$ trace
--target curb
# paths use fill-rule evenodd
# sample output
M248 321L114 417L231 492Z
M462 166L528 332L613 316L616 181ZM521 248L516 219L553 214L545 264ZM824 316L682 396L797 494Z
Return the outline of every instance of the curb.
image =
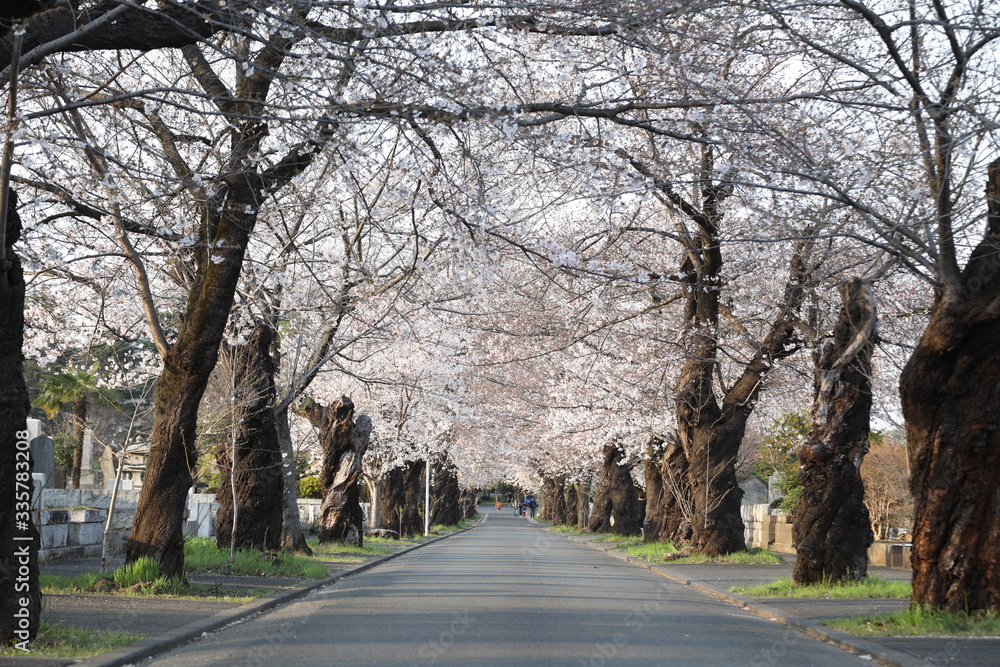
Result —
M223 611L213 616L195 621L156 636L147 638L74 664L83 667L117 667L134 664L183 645L226 627L243 621L305 596L314 591L332 584L340 580L366 571L386 562L423 547L472 529L474 525L455 532L442 535L391 554L384 555L347 570L340 571L325 578L270 595L229 610Z
M929 663L916 657L836 629L820 625L793 613L781 610L751 598L722 590L708 584L667 572L647 562L635 559L611 549L561 533L557 533L546 528L547 532L553 532L576 542L604 552L614 557L645 569L745 609L764 618L798 630L812 637L832 644L848 652L864 657L869 657L876 663L890 667L926 667Z

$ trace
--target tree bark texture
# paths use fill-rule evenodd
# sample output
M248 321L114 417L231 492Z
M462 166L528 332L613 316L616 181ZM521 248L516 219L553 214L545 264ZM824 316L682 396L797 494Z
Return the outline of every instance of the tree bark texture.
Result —
M318 522L320 526L319 541L323 543L335 541L363 547L363 513L360 502L360 481L362 469L362 460L369 444L372 426L370 418L362 414L355 420L353 403L346 395L328 408L313 402L304 407L304 413L318 432L323 455L320 478L323 488L323 498Z
M1000 352L1000 160L989 166L987 185L988 213L986 233L962 272L961 286L947 286L936 295L929 323L901 375L900 388L908 441L915 512L912 555L913 603L952 610L1000 609L1000 409Z
M555 478L555 487L551 499L551 520L554 525L566 525L569 515L569 509L567 505L565 496L566 484L566 479L565 475L560 475Z
M10 191L4 252L0 265L0 508L0 596L0 644L27 642L34 639L38 631L41 615L38 560L39 534L30 510L33 491L32 464L26 426L30 405L24 378L22 352L24 325L25 286L20 262L12 247L20 235L21 221L16 209L16 196Z
M423 520L421 510L424 499L424 471L426 466L424 461L412 461L392 469L386 474L382 481L381 498L381 509L384 526L395 531L401 536L420 534L423 532Z
M577 483L567 483L565 486L564 503L565 509L565 516L564 525L571 526L576 526L578 518L578 514L579 492Z
M552 477L544 477L542 481L543 485L541 503L538 519L542 521L550 521L555 525L562 525L566 522L567 510L565 500L565 476L556 476Z
M660 471L663 455L662 439L653 437L647 447L646 456L643 461L646 509L643 524L644 542L656 542L661 541L661 529L663 525L664 492L662 475Z
M217 513L217 544L220 549L228 549L234 544L237 549L277 550L280 544L283 509L281 454L273 405L276 395L274 377L277 369L269 351L273 342L272 328L259 324L253 328L245 344L226 348L234 390L231 432L218 443L216 460L222 480L215 500L220 504ZM230 480L234 470L236 491L236 523L235 538L233 529L234 509L233 485Z
M629 466L623 464L624 457L620 448L614 445L606 445L603 451L600 486L597 493L589 523L589 531L597 533L605 533L609 532L620 535L631 536L640 534L638 491L632 479Z
M120 15L113 25L89 32L61 47L60 52L131 49L145 51L161 48L178 47L205 39L232 22L233 15L225 13L216 2L201 2L198 7L165 6L155 12L138 8ZM78 7L61 4L46 11L40 11L26 19L22 52L27 53L37 47L72 34L121 5L113 0L107 0L88 7ZM11 62L11 39L8 34L0 42L0 69L6 68ZM24 3L41 9L41 2Z
M670 542L679 543L690 539L693 511L693 502L690 491L686 456L676 437L671 435L665 440L658 437L652 438L647 449L647 457L644 462L644 474L646 486L646 514L644 524L644 542Z
M463 519L465 513L461 504L461 490L458 479L457 469L453 462L445 455L439 455L432 458L431 493L431 506L430 525L456 525Z
M864 486L859 469L869 448L872 356L876 342L876 308L870 284L857 278L841 286L842 306L830 340L822 346L816 357L811 434L799 450L801 493L793 514L793 539L797 554L793 575L796 584L810 584L825 581L860 581L867 576L868 548L874 540L869 513L864 501Z
M291 437L288 409L284 407L275 413L279 446L281 451L282 489L283 494L281 536L279 542L280 550L309 556L313 553L307 542L301 527L298 505L297 486L294 449Z

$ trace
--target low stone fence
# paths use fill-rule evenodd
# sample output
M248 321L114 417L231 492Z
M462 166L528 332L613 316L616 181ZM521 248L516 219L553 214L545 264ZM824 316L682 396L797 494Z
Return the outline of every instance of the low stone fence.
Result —
M39 552L39 560L45 560L57 557L67 557L72 558L101 555L103 536L107 514L107 510L87 509L54 509L40 511L40 523L41 545ZM116 533L112 542L112 550L120 550L123 542L120 533Z
M780 553L795 554L792 544L792 531L791 518L787 513L780 511L771 511L768 504L756 504L741 506L741 513L745 526L745 537L748 548L763 548Z
M741 512L745 527L745 537L748 548L764 548L779 553L792 554L796 553L792 543L792 517L784 511L771 510L767 504L743 505ZM877 541L868 550L869 565L906 569L910 569L910 555L911 547L910 543Z
M40 560L59 557L101 556L103 534L110 502L111 492L86 489L53 489L45 488L40 493L39 529L41 536ZM119 490L117 498L115 512L111 524L110 557L124 552L125 543L130 533L139 492Z
M111 491L84 489L43 489L40 495L39 527L41 538L40 560L59 557L101 556L103 533L111 498ZM184 536L214 537L216 530L216 513L218 509L214 494L192 494L188 495L184 527ZM112 525L109 557L121 554L130 535L140 490L119 490ZM318 520L321 500L301 499L298 501L301 526L307 533ZM367 523L369 503L361 503Z

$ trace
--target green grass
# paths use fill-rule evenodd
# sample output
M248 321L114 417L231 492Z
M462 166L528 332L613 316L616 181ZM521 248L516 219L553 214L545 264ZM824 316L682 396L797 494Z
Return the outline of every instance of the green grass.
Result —
M40 574L39 581L43 594L97 594L128 597L163 597L236 602L247 602L272 593L274 589L241 589L234 595L220 586L198 585L184 585L182 581L161 577L158 568L151 569L146 562L138 566L126 566L111 573L111 576L103 577L98 572L84 573L70 577L45 574Z
M629 540L629 538L611 533L588 533L587 536L588 541L593 542L619 542Z
M699 553L680 555L668 562L672 564L693 564L716 563L741 564L783 564L783 560L765 549L752 549L744 552L737 552L714 557ZM664 554L679 554L672 542L644 542L641 537L624 538L615 548L624 550L628 556L644 560L651 563L661 563L665 561Z
M364 539L365 546L361 547L333 542L333 543L320 544L317 537L309 537L306 542L313 551L313 555L307 558L313 561L326 563L347 564L359 564L376 557L386 555L410 545L410 542L403 540L378 540L368 537Z
M143 557L114 571L108 576L103 576L97 572L85 573L71 577L66 577L42 574L39 578L42 591L46 593L81 593L85 594L104 593L123 596L150 596L161 595L190 597L190 589L184 583L183 579L175 579L161 575L157 564L151 558Z
M909 582L887 580L869 575L863 582L834 583L830 582L808 585L798 585L789 577L782 577L770 583L756 586L739 586L731 588L732 592L756 598L800 598L823 599L872 598L887 598L908 599L913 591Z
M764 549L756 548L747 551L737 552L716 556L711 556L701 553L693 553L681 556L668 562L672 564L742 564L765 565L784 564L785 562L782 558Z
M574 527L563 525L557 526L551 526L547 529L557 532L577 535L585 534L579 531Z
M185 566L188 573L207 573L243 576L263 576L318 579L328 576L329 570L325 565L305 557L283 552L263 552L255 550L237 550L231 563L229 549L220 550L213 538L192 538L185 542Z
M628 556L641 559L653 563L659 563L663 562L665 553L677 553L677 550L671 542L641 542L626 547L626 552Z
M822 624L840 629L858 636L911 636L918 635L975 637L992 636L1000 636L1000 612L992 611L966 613L962 612L949 612L921 607L917 607L885 615L864 616L818 621Z
M109 632L97 630L87 630L56 626L50 626L43 622L37 638L30 645L30 651L26 653L13 647L0 647L0 657L47 657L88 658L136 642L144 636L117 632Z

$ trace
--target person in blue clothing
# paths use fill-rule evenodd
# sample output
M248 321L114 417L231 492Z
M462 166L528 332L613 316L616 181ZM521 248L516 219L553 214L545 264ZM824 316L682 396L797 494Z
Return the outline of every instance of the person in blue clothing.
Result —
M537 500L532 496L528 496L526 503L530 518L534 519L536 510L538 505Z

